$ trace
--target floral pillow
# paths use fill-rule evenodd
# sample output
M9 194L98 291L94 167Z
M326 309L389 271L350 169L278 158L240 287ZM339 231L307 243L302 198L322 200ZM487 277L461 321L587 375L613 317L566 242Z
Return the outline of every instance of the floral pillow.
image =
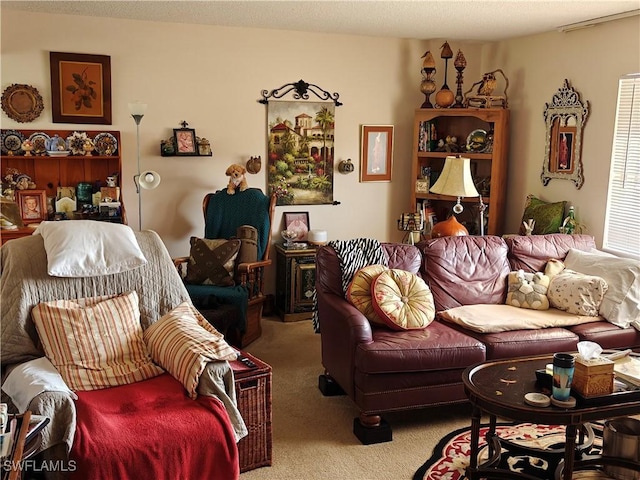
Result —
M589 316L598 316L600 307L608 288L607 282L601 277L579 273L569 269L566 269L553 277L550 284L548 295L551 306L564 311L578 315Z
M545 310L549 309L549 301L547 297L547 293L550 282L550 278L541 272L531 273L519 270L514 272L510 272L508 276L508 291L506 300L506 304L516 307L537 310Z

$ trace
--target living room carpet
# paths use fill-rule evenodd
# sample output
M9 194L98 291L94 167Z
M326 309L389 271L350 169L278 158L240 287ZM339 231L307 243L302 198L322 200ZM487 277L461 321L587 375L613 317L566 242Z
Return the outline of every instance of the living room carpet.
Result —
M542 425L531 423L516 424L512 423L499 423L496 430L501 439L509 440L513 448L503 448L499 467L515 472L526 473L542 480L550 480L554 478L554 472L563 455L558 453L564 443L564 427ZM465 470L469 464L470 442L470 427L465 427L452 432L444 436L436 446L431 457L415 472L414 480L465 480ZM585 453L596 454L600 452L602 447L602 424L592 424L594 435L593 444L585 449ZM599 471L574 472L573 479L609 479L610 477ZM488 447L484 438L489 426L483 425L480 432L480 464L487 460ZM518 449L518 446L536 448L538 452L531 454Z

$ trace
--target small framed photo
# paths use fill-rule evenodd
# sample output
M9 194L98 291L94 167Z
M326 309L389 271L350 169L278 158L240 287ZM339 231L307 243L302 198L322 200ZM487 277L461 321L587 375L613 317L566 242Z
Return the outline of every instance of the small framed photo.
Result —
M24 224L33 223L37 223L47 219L47 215L46 190L16 190L16 199L19 206L21 219L22 218Z
M360 182L391 182L393 151L393 133L394 127L391 125L362 125L361 140L361 155Z
M173 129L174 133L174 137L176 152L175 150L176 155L198 155L198 145L195 132L195 129L182 128L184 129Z
M294 241L299 241L306 242L308 239L308 233L310 228L309 217L309 212L283 212L285 229L293 231L298 234Z

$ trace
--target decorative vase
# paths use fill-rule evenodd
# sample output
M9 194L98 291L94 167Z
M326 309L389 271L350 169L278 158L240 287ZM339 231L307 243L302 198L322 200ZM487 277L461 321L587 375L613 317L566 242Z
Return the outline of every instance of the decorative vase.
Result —
M436 91L436 85L433 79L436 72L435 61L430 51L426 51L422 58L424 58L422 71L423 79L420 86L420 90L425 96L425 100L421 107L422 108L435 108L428 97Z
M456 80L457 88L455 98L455 102L451 108L463 108L464 106L463 102L464 98L462 92L463 76L463 72L467 65L464 55L461 50L458 50L454 63L454 66L457 71L457 75Z
M455 100L455 96L448 86L447 81L448 59L453 57L453 53L447 41L442 45L441 58L445 58L445 74L444 83L440 91L436 95L436 105L440 108L448 108L453 104Z
M455 215L451 215L447 220L439 222L435 224L431 231L431 237L436 238L448 236L464 236L468 235L468 230L461 224L456 219Z

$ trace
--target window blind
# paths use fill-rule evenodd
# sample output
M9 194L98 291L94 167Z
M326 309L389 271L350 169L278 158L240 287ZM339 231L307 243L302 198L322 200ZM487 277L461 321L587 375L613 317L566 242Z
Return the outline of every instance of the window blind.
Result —
M640 258L640 73L623 76L620 80L612 151L603 243L603 249L625 256Z

